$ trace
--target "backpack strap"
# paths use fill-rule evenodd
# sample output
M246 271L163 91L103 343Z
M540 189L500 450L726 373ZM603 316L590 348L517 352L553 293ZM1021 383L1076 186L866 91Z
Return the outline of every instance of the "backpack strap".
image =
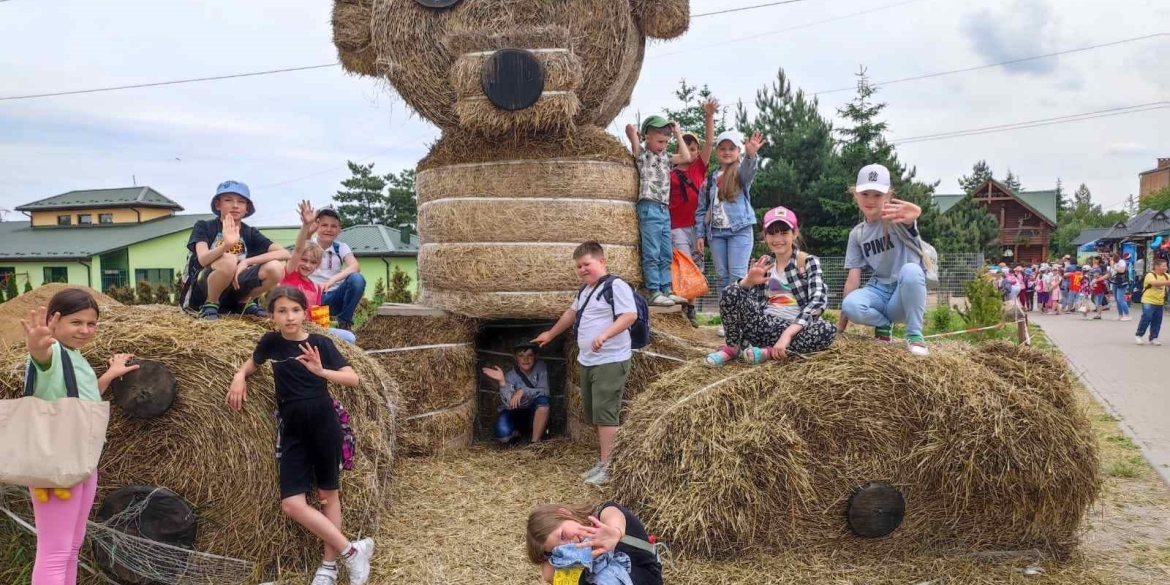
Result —
M72 361L68 354L67 350L61 345L59 354L68 398L79 398L78 387ZM25 391L24 396L33 396L35 393L35 385L37 374L36 366L30 361L26 370Z
M515 372L519 375L525 385L526 385L531 389L535 389L536 385L518 368L515 368Z
M681 188L683 200L685 202L689 201L688 194L687 196L688 187L694 190L697 196L700 190L689 178L682 170L676 168L673 171L677 177Z
M660 550L656 545L645 540L628 535L624 535L619 541L620 544L624 544L631 547L648 553L654 555L655 559L660 561ZM607 507L606 504L601 504L595 511L594 516L600 520L602 511Z
M796 256L796 263L798 274L801 278L805 277L807 261L809 256L810 255L805 252L798 250Z

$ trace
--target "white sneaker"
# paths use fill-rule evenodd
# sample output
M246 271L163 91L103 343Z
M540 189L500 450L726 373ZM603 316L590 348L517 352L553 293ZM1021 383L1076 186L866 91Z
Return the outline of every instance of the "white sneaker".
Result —
M1144 341L1142 337L1140 336L1136 336L1135 339L1135 344L1139 346L1140 346L1144 345Z
M338 570L335 568L331 569L321 565L316 571L310 585L335 585L338 578Z
M678 295L673 293L667 295L668 299L672 301L677 305L684 305L688 303L687 299L685 299Z
M1154 346L1161 346L1162 344L1159 340L1155 339L1150 341L1150 344Z
M724 337L726 336L726 332L724 326L720 325L718 328L717 333L719 337Z
M348 558L342 559L347 569L350 585L365 585L369 579L370 573L370 563L373 555L375 543L372 538L367 538L351 543L356 551Z
M585 472L580 475L582 479L587 479L591 477L604 469L603 465L599 460L594 466Z
M929 355L929 351L927 347L924 343L913 343L908 341L907 346L909 350L912 355L920 357L924 357Z
M609 483L612 478L608 469L602 468L599 472L584 480L584 483L588 485L599 486L604 485Z
M648 304L652 306L667 307L671 307L675 306L675 302L668 297L660 293L656 293L648 299Z

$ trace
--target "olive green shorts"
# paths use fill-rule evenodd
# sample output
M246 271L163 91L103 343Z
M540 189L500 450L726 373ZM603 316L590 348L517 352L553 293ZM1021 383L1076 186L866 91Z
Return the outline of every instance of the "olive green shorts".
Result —
M602 426L619 426L623 395L632 360L626 360L592 366L585 366L578 363L578 368L586 424Z

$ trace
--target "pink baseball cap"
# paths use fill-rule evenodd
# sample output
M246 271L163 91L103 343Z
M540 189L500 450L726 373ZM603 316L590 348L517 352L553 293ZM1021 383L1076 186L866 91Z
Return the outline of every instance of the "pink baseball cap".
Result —
M786 224L793 230L798 229L798 220L796 215L790 210L782 206L771 209L764 215L763 226L765 230L771 225L777 222L782 222Z

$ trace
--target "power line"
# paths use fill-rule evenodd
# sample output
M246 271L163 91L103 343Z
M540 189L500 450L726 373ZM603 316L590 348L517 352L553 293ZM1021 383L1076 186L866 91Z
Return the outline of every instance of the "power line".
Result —
M1040 119L1014 123L903 138L891 141L891 144L898 145L996 133L1068 123L1102 118L1146 112L1170 108L1170 101L1161 101L1095 111L1051 118Z
M890 80L873 82L872 86L881 86L933 78L991 68L1021 63L1075 53L1082 52L1166 36L1170 36L1170 33L1163 32L1106 43L1062 51L1027 57L1001 62L927 74L923 75ZM812 96L856 90L856 86L852 86L816 92Z
M722 14L745 11L768 7L797 3L807 1L805 0L783 0L785 1L780 1L763 4L744 7L728 9L692 15L691 18L697 18Z
M409 146L431 133L429 130L406 139L400 143L365 156L354 159L367 161L382 154ZM348 165L339 165L307 175L274 183L262 185L255 187L257 189L269 188L281 186L305 180L329 173L346 167Z
M895 3L836 17L770 31L722 42L705 44L703 46L647 56L647 59L654 59L709 49L715 47L739 43L791 31L803 29L873 13L920 2L925 0L907 0Z
M304 66L243 73L197 78L183 79L139 84L47 93L12 96L0 96L0 101L31 99L115 91L173 85L190 83L231 79L318 69L336 67L340 64L335 63Z

